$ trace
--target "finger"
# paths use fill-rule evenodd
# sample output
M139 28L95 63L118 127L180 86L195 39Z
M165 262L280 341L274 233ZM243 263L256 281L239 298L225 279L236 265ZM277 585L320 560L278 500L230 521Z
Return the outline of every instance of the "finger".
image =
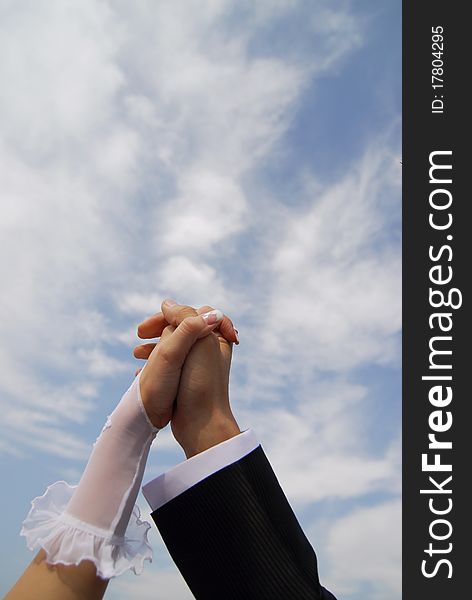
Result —
M235 343L237 345L239 345L239 341L238 332L234 327L233 323L229 317L225 315L218 329L221 334L227 341ZM197 309L197 314L203 314L214 309L210 306L206 305Z
M152 351L153 351L157 344L155 343L149 343L145 344L139 345L134 348L133 353L134 357L138 359L148 359Z
M139 338L144 339L150 339L160 337L163 331L168 324L162 312L159 312L147 318L142 322L138 325L137 334Z
M159 312L144 320L138 325L137 334L140 339L150 339L160 337L165 328L168 324L163 312ZM218 329L224 338L233 343L239 344L238 332L235 328L230 318L225 315L223 320ZM200 314L211 311L213 308L207 305L199 308L196 312ZM180 320L174 323L175 327L179 324ZM194 310L191 306L186 308Z
M166 320L172 325L177 326L184 318L198 314L202 314L202 312L196 310L189 306L177 304L174 300L167 299L162 303L161 308L163 314ZM229 341L238 344L239 342L238 336L230 319L224 315L224 317L218 327L219 330L222 336ZM213 308L209 306L205 306L200 309L206 309L213 310Z
M158 350L155 354L157 360L161 360L175 368L181 368L187 355L196 341L208 335L220 324L223 318L223 313L217 309L203 315L195 315L185 317L168 338L160 342ZM195 313L195 309L190 309Z
M159 337L163 338L167 329L169 334L176 328L174 327L169 330L169 325L161 311L144 320L138 327L138 336L142 339L149 339Z
M161 310L165 319L169 325L176 327L180 325L184 319L188 317L192 317L197 315L197 311L193 307L186 305L181 305L171 299L167 299L162 302L161 306Z
M233 350L233 344L229 344L224 338L220 337L218 339L221 354L229 364L231 361L232 354Z
M177 328L173 327L175 326L167 325L163 331L161 335L161 341L163 341L169 337L175 330Z
M197 314L199 314L200 315L210 311L213 310L213 307L208 305L204 305L196 309Z
M204 337L211 331L216 330L220 327L224 317L223 313L219 310L208 306L208 311L199 314L196 309L190 306L177 304L174 300L165 300L162 304L162 309L165 319L170 323L170 327L178 328L187 320L195 318L199 315L206 324L211 326L211 330L206 330L203 328L199 335L199 338ZM199 323L197 319L194 324ZM193 321L189 321L191 324Z
M158 343L147 343L138 345L134 348L133 353L134 357L140 359L148 359L150 355ZM175 327L167 325L162 332L160 338L161 342L169 337L175 329Z

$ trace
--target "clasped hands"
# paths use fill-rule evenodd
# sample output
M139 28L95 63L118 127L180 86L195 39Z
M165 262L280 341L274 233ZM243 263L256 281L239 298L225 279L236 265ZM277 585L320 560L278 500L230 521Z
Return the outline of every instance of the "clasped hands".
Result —
M172 300L165 300L161 306L161 311L141 323L138 327L138 336L142 339L160 338L159 342L145 343L134 347L134 357L147 360L140 376L140 391L143 404L150 420L155 427L163 429L170 421L173 434L188 458L241 433L232 412L229 401L229 376L233 343L239 343L237 333L228 317L207 305L198 309L178 304Z

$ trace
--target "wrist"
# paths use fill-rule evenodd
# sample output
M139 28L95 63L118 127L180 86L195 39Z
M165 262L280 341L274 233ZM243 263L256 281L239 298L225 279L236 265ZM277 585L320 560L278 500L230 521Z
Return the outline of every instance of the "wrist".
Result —
M193 423L192 428L191 435L183 436L179 442L185 453L187 459L240 434L241 431L233 415L214 415L200 426Z
M139 374L139 384L138 388L140 401L148 420L153 427L157 429L162 429L169 423L172 413L172 402L169 406L165 405L163 406L156 403L154 399L159 396L158 392L149 387L144 370Z

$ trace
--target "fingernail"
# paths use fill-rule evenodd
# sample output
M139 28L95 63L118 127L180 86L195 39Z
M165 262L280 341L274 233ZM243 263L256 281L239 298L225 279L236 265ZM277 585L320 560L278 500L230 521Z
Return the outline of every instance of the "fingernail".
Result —
M171 299L166 299L163 304L169 307L171 307L177 305L177 302L175 300Z
M200 316L203 318L207 325L211 325L215 324L219 322L223 319L224 316L221 310L216 309L203 314Z

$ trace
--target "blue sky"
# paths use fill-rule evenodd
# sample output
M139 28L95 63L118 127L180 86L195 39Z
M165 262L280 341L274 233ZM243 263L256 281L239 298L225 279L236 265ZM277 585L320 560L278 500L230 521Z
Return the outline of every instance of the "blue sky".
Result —
M322 582L345 600L400 598L400 325L400 201L401 63L400 2L293 0L170 2L29 1L2 3L0 25L1 79L5 83L0 100L0 179L2 203L0 272L3 279L0 398L0 456L2 535L1 593L7 591L31 557L18 533L32 499L58 478L75 484L104 420L128 385L136 364L131 355L136 323L157 309L164 296L195 305L210 303L230 314L242 337L233 359L231 398L241 427L254 427L317 553ZM112 600L138 597L183 600L191 597L156 533L152 533L155 560L142 577L127 575L111 583L107 596ZM169 431L160 433L150 455L145 481L183 459Z

